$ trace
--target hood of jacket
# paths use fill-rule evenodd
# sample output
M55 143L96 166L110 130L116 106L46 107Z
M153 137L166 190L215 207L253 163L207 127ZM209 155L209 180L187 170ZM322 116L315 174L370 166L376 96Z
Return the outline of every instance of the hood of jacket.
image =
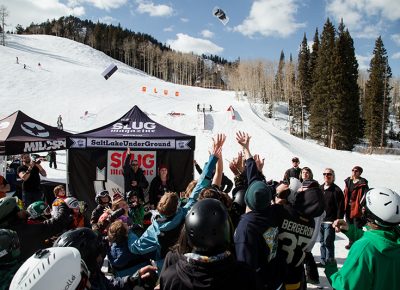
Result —
M392 255L399 256L400 254L400 229L398 226L397 230L390 230L392 231L384 230L369 230L364 233L364 237L369 239L377 250L383 255L388 256L394 256Z
M229 273L232 273L233 269L233 259L232 255L224 259L212 262L190 261L184 256L181 256L176 264L176 271L179 278L186 287L196 289L207 288L211 288L217 284L221 285L224 280L229 278Z

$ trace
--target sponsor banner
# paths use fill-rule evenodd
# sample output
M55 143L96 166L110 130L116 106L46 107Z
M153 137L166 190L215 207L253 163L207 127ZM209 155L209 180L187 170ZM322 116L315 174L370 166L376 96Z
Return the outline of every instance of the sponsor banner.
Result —
M149 122L135 121L129 122L129 118L125 124L118 122L114 124L110 130L111 133L122 133L126 134L139 133L152 133L156 132L157 124L154 122Z
M105 186L109 191L111 193L124 192L124 187L123 166L126 156L126 151L108 150L107 159L107 181ZM137 160L140 168L142 169L147 180L149 184L156 175L156 151L131 151L131 160Z
M176 143L174 139L127 139L105 138L87 138L87 144L86 144L88 148L113 148L117 147L124 148L129 147L137 149L143 148L160 149L176 149Z
M66 141L65 139L63 140L45 141L41 141L25 142L23 152L30 152L47 151L54 150L67 149L66 146Z

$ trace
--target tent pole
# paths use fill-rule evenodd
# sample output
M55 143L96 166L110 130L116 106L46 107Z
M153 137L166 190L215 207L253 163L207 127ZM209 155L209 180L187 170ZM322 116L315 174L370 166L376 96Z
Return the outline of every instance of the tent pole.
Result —
M65 162L66 166L66 190L65 188L67 195L69 192L69 177L68 162L68 157L69 157L68 155L69 149L66 149L66 164Z

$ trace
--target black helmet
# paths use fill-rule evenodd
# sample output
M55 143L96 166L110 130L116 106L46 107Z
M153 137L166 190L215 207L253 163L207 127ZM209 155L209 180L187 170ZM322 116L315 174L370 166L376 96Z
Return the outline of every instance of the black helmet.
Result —
M111 202L111 198L108 191L107 190L103 190L98 192L97 191L95 198L95 200L97 204L101 204L101 198L103 197L107 197L109 198L109 202Z
M12 230L6 229L0 229L0 265L6 265L6 264L14 261L15 259L19 257L20 253L20 244L18 236L16 232Z
M0 198L0 219L1 221L4 217L5 218L17 208L17 202L16 198L12 197L2 197L4 198Z
M228 213L224 205L218 200L210 198L206 198L206 199L198 201L192 208L186 217L185 224L186 232L189 245L193 248L193 252L208 255L212 255L220 253L228 249L230 241L230 223Z
M139 200L139 194L137 190L134 189L126 193L125 200L127 201L128 205L132 205L131 204L130 198L134 196L138 197Z
M99 254L104 254L104 250L101 239L94 231L88 228L80 228L76 229L70 230L61 235L54 243L53 247L73 247L79 250L82 259L86 264L91 272L95 270L97 266L97 262L96 260Z

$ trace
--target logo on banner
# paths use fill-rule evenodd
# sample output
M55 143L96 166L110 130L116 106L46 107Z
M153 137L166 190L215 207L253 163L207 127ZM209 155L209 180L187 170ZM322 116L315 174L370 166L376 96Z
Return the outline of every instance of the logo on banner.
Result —
M48 131L42 126L38 124L30 122L25 122L21 124L21 129L27 133L28 134L37 137L45 138L49 136L50 135Z
M71 148L85 148L86 146L86 139L78 138L70 138L70 139L73 143L72 145L71 143Z
M191 140L177 140L176 143L176 149L179 150L186 150L190 149L189 145L188 145L190 141Z
M29 152L46 151L62 149L66 149L66 141L65 139L63 140L45 141L29 142L25 142L24 148L24 152Z
M115 187L117 186L121 192L124 192L124 187L123 166L125 161L126 155L126 151L108 150L107 163L107 183L111 184ZM143 170L144 175L149 183L151 182L156 175L156 151L132 151L131 154L131 159L129 163L133 160L137 160L140 168Z
M134 121L129 124L117 123L114 124L110 131L114 133L126 133L124 134L131 133L154 133L156 129L156 123L152 122L140 122Z
M0 130L4 129L8 127L9 127L10 123L11 122L6 122L8 121L0 123Z

